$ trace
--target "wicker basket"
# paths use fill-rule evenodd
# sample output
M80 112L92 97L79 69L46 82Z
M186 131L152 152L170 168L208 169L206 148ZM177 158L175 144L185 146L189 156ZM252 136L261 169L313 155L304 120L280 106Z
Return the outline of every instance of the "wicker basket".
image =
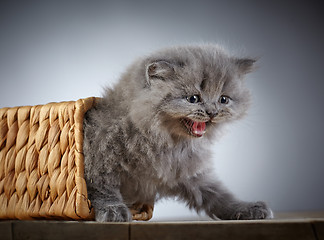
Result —
M87 189L84 177L83 150L83 114L95 104L97 98L88 98L77 101L54 103L38 106L30 106L0 109L0 219L35 219L39 218L54 219L93 219L93 213L90 202L87 197Z

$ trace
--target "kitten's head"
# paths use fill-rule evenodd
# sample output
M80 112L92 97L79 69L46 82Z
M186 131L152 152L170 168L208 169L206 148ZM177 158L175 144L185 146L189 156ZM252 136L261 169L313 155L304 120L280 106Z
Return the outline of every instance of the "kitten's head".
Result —
M132 119L139 128L149 131L161 130L166 131L173 137L194 138L199 138L205 135L210 136L214 128L223 123L238 119L244 115L249 105L250 96L249 92L245 86L243 79L244 75L252 70L255 60L247 58L237 58L228 56L224 51L217 46L213 45L204 45L200 46L191 46L172 48L166 49L156 53L141 61L136 71L136 77L133 76L131 87L136 85L130 111Z

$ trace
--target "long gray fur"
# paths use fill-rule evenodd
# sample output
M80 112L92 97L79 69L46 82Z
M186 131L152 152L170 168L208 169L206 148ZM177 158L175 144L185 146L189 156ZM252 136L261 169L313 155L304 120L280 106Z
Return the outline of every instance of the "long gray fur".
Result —
M117 85L107 90L101 102L94 108L86 113L84 124L85 175L89 197L95 209L96 221L131 221L131 213L127 208L138 202L152 204L162 197L176 197L198 212L205 211L212 219L263 219L272 217L272 212L264 202L249 203L238 200L219 182L212 171L209 148L220 135L223 126L245 115L250 103L250 94L244 83L244 76L253 69L254 59L231 57L216 44L173 47L162 50L137 60L125 71ZM183 119L190 119L190 122L206 122L205 133L198 136L192 133L192 129L184 126ZM194 102L190 100L191 95L199 100ZM228 102L220 102L223 95Z

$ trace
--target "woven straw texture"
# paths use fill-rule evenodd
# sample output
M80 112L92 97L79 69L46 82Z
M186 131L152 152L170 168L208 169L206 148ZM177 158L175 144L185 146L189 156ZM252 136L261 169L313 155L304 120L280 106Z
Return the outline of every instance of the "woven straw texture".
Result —
M0 109L0 219L77 219L93 219L94 215L87 194L86 182L84 178L83 137L83 114L96 103L97 98L88 98L69 102L53 103L42 105Z

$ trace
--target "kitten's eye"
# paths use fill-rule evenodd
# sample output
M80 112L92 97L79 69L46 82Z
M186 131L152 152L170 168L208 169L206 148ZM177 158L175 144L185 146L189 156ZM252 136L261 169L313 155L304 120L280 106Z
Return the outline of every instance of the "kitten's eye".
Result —
M219 102L222 104L228 104L230 99L228 96L224 96L224 95L220 97Z
M187 97L187 101L191 103L196 103L200 102L200 96L198 95L192 95L194 96Z

